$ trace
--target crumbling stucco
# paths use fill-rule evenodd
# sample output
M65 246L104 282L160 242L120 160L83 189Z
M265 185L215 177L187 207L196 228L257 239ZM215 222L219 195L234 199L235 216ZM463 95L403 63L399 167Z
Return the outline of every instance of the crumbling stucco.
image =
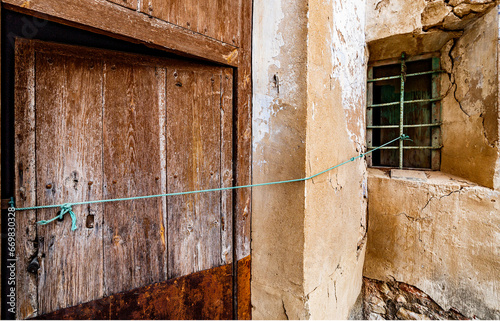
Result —
M368 182L369 204L369 226L366 261L364 271L364 275L370 278L385 280L395 279L415 286L429 295L445 310L454 307L464 314L471 316L475 315L482 319L500 319L500 260L500 193L458 178L438 172L425 172L428 177L426 182L421 182L393 179L380 170L370 168Z
M369 42L401 34L411 33L422 28L421 15L418 13L422 13L426 5L426 0L405 1L385 0L367 0L366 17L366 41Z
M466 315L496 319L500 318L500 260L500 233L498 227L500 222L499 191L500 182L498 134L499 130L499 71L498 10L491 7L499 1L435 1L422 1L421 21L411 33L406 29L396 30L397 23L405 24L408 15L388 11L375 17L380 23L383 17L391 27L382 33L367 27L371 60L395 58L404 50L411 55L441 50L441 68L447 72L441 77L442 111L442 137L441 172L425 172L429 177L426 182L392 179L379 170L370 169L368 182L369 208L368 239L364 275L371 278L383 280L395 279L416 286L428 294L446 310L454 307ZM391 0L402 3L407 1Z
M306 91L307 3L291 0L268 1L254 0L253 56L253 159L252 182L258 183L305 177ZM304 183L290 184L256 188L252 190L252 315L254 319L303 319L308 316L303 301Z
M442 50L441 59L448 75L441 78L442 95L446 95L443 101L442 113L442 136L443 142L441 170L473 181L486 187L493 188L497 161L499 157L498 134L499 119L498 102L498 15L496 9L491 11L466 28L462 37L456 40L452 40Z
M460 37L463 30L492 9L500 1L496 0L459 0L453 1L433 0L404 1L400 0L367 0L367 19L366 36L370 51L370 60L378 60L398 57L403 50L410 56L439 50L448 40Z
M367 0L367 15L366 36L367 42L404 34L422 34L432 29L437 29L447 31L462 30L473 21L483 15L496 5L499 4L498 0L419 0L413 1L391 0Z
M306 169L309 176L357 155L363 151L365 141L366 59L364 32L365 6L363 0L347 1L309 1L308 73L307 78L308 110L306 144ZM365 183L365 162L361 160L342 167L306 182L304 270L304 289L311 319L345 319L360 293L365 246L366 226L366 200L363 196L363 187Z
M253 64L254 93L253 140L253 183L304 177L318 172L359 154L364 146L366 59L364 33L365 4L363 0L345 2L340 0L302 2L293 0L269 1L255 0L254 5ZM253 189L252 226L252 293L253 319L315 319L346 318L360 292L366 237L366 185L365 165L362 160L307 182Z

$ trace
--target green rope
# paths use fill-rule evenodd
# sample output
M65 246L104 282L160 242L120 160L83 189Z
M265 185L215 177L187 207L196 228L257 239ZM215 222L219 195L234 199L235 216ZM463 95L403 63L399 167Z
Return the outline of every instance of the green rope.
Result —
M45 225L57 219L62 220L65 214L69 213L72 220L72 226L71 230L73 231L77 229L76 222L76 216L74 212L72 210L72 205L76 205L74 204L68 203L60 205L60 211L59 211L57 216L49 220L43 220L36 222L41 225ZM15 209L17 210L15 211L19 210L21 209Z
M255 184L229 187L181 192L141 196L122 198L98 200L51 205L47 205L19 208L15 208L16 211L23 211L53 208L61 208L57 216L49 220L42 220L37 222L38 224L43 225L47 224L57 219L61 219L62 220L65 214L69 213L72 220L72 229L73 231L77 229L76 222L76 216L71 207L80 205L106 203L111 202L124 201L164 197L175 196L211 192L222 191L246 188L272 185L306 181L346 164L373 152L394 142L400 140L411 140L408 136L404 134L390 141L367 152L363 153L344 162L334 166L308 177L303 178L279 181Z

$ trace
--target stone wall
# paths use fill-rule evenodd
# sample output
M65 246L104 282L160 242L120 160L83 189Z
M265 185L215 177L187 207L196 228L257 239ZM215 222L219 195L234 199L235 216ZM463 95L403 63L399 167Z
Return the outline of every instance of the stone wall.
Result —
M406 34L419 35L437 29L447 31L455 31L462 30L472 22L486 13L494 6L498 4L498 0L416 0L412 1L396 0L367 0L367 10L366 39L368 43L373 41Z
M364 299L363 306L363 319L370 320L379 320L383 319L388 320L470 320L471 318L463 315L455 309L444 310L426 294L414 286L392 280L386 282L378 280L370 279L365 277L363 280L363 295Z
M296 0L267 1L255 0L254 5L253 61L253 140L253 183L304 177L316 173L359 154L363 149L365 139L364 126L366 63L364 32L364 0L346 2L339 0L305 2ZM366 185L365 164L360 160L306 182L253 189L252 230L252 293L253 317L257 319L297 319L346 318L360 292L366 235Z
M460 37L465 29L486 13L491 11L495 5L500 3L499 0L419 0L412 1L395 0L367 0L367 16L366 37L370 51L370 60L376 60L399 57L404 50L410 56L429 52L438 51L451 39Z

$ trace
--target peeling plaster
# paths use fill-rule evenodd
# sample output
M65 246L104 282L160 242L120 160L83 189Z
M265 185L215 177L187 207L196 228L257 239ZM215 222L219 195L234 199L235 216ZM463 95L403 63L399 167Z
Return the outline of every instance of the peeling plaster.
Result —
M330 44L331 54L332 68L331 78L336 80L342 88L342 106L346 115L346 127L350 140L356 143L357 150L361 150L361 146L364 146L365 138L365 113L360 113L357 109L361 105L365 105L366 72L364 28L365 22L365 7L354 1L334 1L333 6L332 23L329 27L331 36ZM348 12L357 14L345 14Z

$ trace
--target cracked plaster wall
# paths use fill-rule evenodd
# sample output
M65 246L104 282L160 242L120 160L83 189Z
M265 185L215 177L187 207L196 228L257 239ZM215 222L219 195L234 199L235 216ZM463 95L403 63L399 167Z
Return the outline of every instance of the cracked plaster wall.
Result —
M306 88L307 30L307 2L292 0L254 0L253 55L253 129L252 182L259 183L305 177L305 147L307 104ZM308 316L303 300L304 199L304 182L255 188L252 192L252 285L251 289L253 310L251 315L255 319L304 319Z
M500 263L498 259L500 252L500 210L499 206L500 170L498 134L499 130L499 25L497 1L469 0L432 1L368 0L367 35L371 61L398 57L403 50L412 55L441 50L441 66L447 73L442 76L441 91L446 96L443 101L442 130L443 147L440 172L425 172L430 178L425 182L392 179L380 170L370 169L368 174L369 216L367 250L364 271L364 276L384 280L393 279L416 286L428 294L446 310L453 306L466 315L489 319L500 319ZM400 13L396 11L399 6L405 6Z
M444 309L456 308L463 314L471 316L475 315L481 319L500 319L500 313L500 250L500 193L453 176L437 172L426 172L428 178L426 182L414 182L405 180L391 179L385 172L371 168L368 182L369 202L369 228L364 276L380 280L389 280L393 279L413 285L426 293Z
M496 0L417 0L413 1L393 0L367 0L367 16L366 37L370 52L370 60L379 60L400 57L402 50L410 56L429 52L438 51L451 39L459 38L462 34L464 29L493 8L500 1Z
M441 170L473 181L481 185L496 189L500 188L495 180L495 173L498 172L497 163L499 156L499 147L498 72L498 10L490 10L490 12L477 20L465 29L463 36L455 40L451 40L443 47L441 60L443 68L448 72L448 76L442 76L441 86L443 95L447 92L447 96L443 99L442 132L443 144Z
M365 143L366 65L367 61L364 36L365 16L365 0L338 1L309 1L308 74L307 78L308 108L306 146L306 174L311 175L344 161L363 152ZM366 164L362 159L346 165L306 182L305 240L304 259L304 288L312 319L346 318L360 291L362 283L362 270L364 259L366 228Z
M280 0L272 1L254 0L253 52L253 183L305 177L344 161L362 152L365 140L364 123L365 111L366 54L364 34L365 0L346 1L336 0L318 1ZM252 293L253 319L319 319L346 318L361 290L366 234L366 175L364 162L359 160L308 182L257 188L253 189L252 210Z

